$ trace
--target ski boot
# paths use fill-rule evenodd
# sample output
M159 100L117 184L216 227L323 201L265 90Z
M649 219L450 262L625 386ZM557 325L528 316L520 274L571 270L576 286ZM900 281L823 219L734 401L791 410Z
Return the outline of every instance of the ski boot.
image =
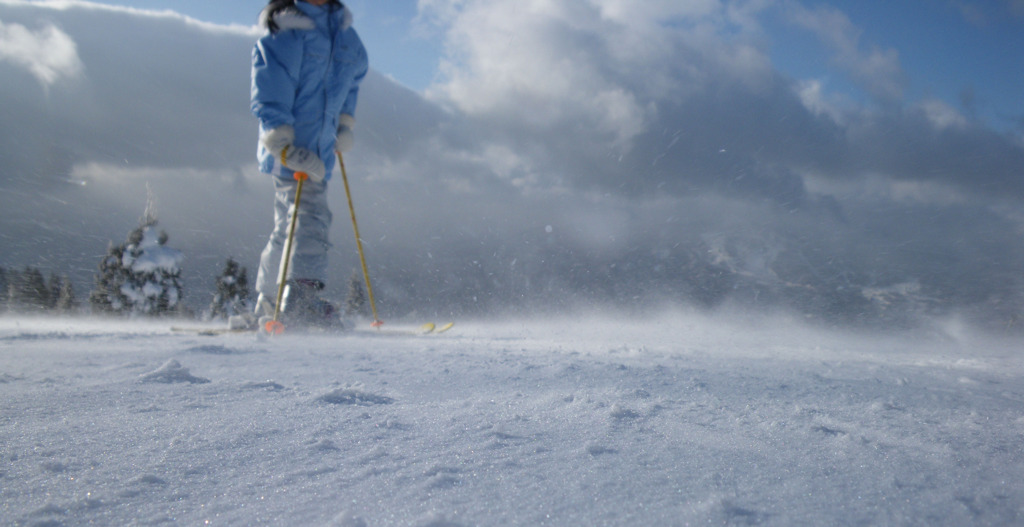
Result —
M281 307L281 318L286 324L318 329L333 330L340 330L344 329L338 309L331 303L319 297L318 293L324 289L324 284L317 280L297 279L286 282Z
M274 303L269 300L262 292L258 296L255 308L253 313L248 319L251 323L249 326L250 329L261 329L266 327L267 323L273 320L275 312Z
M231 315L228 319L228 329L231 331L237 331L254 330L262 327L268 321L273 319L274 311L273 303L266 299L264 295L260 294L254 309L252 312L248 312L244 309L236 306L237 315Z

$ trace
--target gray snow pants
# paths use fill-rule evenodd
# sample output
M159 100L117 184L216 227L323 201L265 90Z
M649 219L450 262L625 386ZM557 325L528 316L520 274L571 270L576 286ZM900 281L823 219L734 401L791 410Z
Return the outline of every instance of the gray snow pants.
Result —
M310 279L326 283L327 255L331 245L327 240L333 216L328 205L326 192L327 182L318 183L308 180L304 184L292 249L292 257L286 279ZM256 280L256 291L272 301L276 298L281 259L287 237L298 181L274 177L275 190L274 213L275 226L269 240L262 253Z

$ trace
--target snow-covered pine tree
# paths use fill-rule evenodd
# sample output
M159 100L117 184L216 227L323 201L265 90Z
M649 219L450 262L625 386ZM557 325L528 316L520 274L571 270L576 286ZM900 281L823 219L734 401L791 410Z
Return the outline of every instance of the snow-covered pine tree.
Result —
M239 265L233 258L229 258L222 273L218 278L216 284L216 291L210 307L210 317L216 319L222 319L250 312L250 300L251 296L248 284L247 269Z
M122 286L122 291L131 301L133 313L153 315L165 315L177 310L182 297L182 289L180 281L180 265L184 255L179 251L166 246L168 239L167 233L155 231L156 219L152 218L131 234L123 258L124 265L129 271L129 281Z
M120 246L111 246L106 257L101 261L96 288L90 296L90 301L94 308L102 312L156 316L166 315L179 310L183 291L180 281L182 252L166 246L168 235L164 232L156 232L157 219L148 213L142 224L130 234L126 243Z
M89 302L94 312L102 314L118 314L126 312L130 304L125 294L121 292L122 285L128 281L128 272L122 263L125 248L124 244L116 246L111 242L108 247L107 255L101 260L96 278L96 285L89 297Z

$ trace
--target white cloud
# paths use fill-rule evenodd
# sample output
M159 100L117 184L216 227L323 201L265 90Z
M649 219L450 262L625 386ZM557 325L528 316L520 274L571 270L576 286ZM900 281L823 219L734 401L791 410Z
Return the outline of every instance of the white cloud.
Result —
M8 166L20 172L47 177L65 177L74 162L123 163L132 166L184 166L236 170L242 162L250 162L254 146L245 129L255 134L254 119L248 115L249 61L254 36L241 30L191 22L185 17L167 12L149 12L77 1L25 2L6 0L0 4L5 36L12 34L11 28L45 28L30 34L15 30L16 39L5 39L3 68L27 67L13 62L30 57L37 78L47 86L62 79L60 96L43 102L38 95L7 79L0 87L0 95L7 103L0 113L5 121L20 123L20 137L34 138L6 148L15 148L19 155L6 156ZM5 45L8 40L20 42L18 46Z
M798 83L797 92L803 105L812 113L819 116L823 115L827 116L836 123L842 124L845 120L845 113L835 101L829 99L831 98L824 88L824 83L819 80L806 80Z
M255 36L261 34L263 30L255 24L248 26L235 24L227 25L217 24L198 20L169 9L161 10L142 9L125 6L94 2L87 0L0 0L0 5L19 7L41 8L46 10L65 11L86 11L113 13L123 13L145 18L172 19L212 33L238 34L250 36Z
M467 117L468 133L489 144L505 142L531 169L529 178L517 178L523 191L562 187L613 188L620 192L691 192L708 187L775 197L786 203L801 197L801 189L791 172L812 168L842 179L872 172L907 181L937 180L979 190L1006 186L1016 192L1007 162L1020 156L1004 140L986 138L968 128L969 120L950 106L933 100L911 105L865 105L831 90L823 80L793 81L776 71L763 44L770 41L759 21L765 14L776 13L816 35L832 53L834 63L880 102L902 102L905 78L898 51L864 43L863 32L843 11L830 7L809 8L793 0L665 2L651 1L629 3L613 0L422 0L421 10L446 36L447 50L441 78L427 96ZM991 163L981 177L966 171L965 154L979 147L1001 152L972 165ZM486 161L489 149L476 145L470 156L483 166L501 167L505 160ZM509 181L498 168L486 170L496 179ZM636 173L623 179L622 167Z
M0 61L6 61L25 68L47 88L62 78L72 79L80 75L84 68L77 51L77 46L74 40L59 28L51 24L34 31L21 24L6 24L0 19Z
M633 141L656 120L660 103L684 100L717 82L723 75L755 91L769 85L772 74L767 56L752 44L725 36L735 24L746 24L759 7L733 5L728 10L718 0L624 2L620 0L424 0L419 3L425 18L433 21L446 34L447 53L441 64L442 78L428 92L428 97L500 127L519 126L535 131L571 130L583 141L604 145L618 152L629 151Z
M812 32L834 52L834 61L871 94L884 101L898 101L902 99L906 83L906 79L897 50L868 45L866 50L861 41L863 31L852 23L844 13L832 7L819 7L815 9L809 9L796 2L787 3L789 16L794 23Z
M722 8L722 2L718 0L651 0L640 2L633 0L592 0L592 4L596 6L604 18L626 25L648 26L652 21L664 21L686 19L701 18L719 13Z
M239 171L217 169L209 170L197 168L161 168L149 166L132 167L132 166L95 162L88 162L74 165L69 172L69 180L84 185L115 185L133 180L144 181L179 181L184 180L214 182L218 184L231 183L237 180L239 176Z
M927 117L936 128L941 129L946 129L952 127L965 127L969 124L969 120L960 112L948 104L938 99L928 99L919 104Z
M596 52L585 41L592 36L594 27L601 24L597 11L580 0L567 2L545 1L521 2L508 1L490 2L432 2L430 7L438 14L437 18L448 27L447 44L450 51L442 66L448 82L432 91L446 96L461 109L472 114L495 113L521 116L529 122L546 123L574 110L564 103L572 96L600 89L606 84L594 70ZM449 18L442 18L442 13L450 13Z
M1024 0L1000 0L994 4L989 2L979 2L975 0L949 0L949 4L960 12L965 21L978 28L984 29L991 25L994 20L999 20L1007 14L1017 18L1024 18Z

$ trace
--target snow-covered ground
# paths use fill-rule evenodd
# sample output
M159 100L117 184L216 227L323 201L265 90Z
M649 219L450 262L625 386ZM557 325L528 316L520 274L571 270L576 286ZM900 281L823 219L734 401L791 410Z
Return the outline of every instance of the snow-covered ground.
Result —
M271 339L242 335L203 336L170 332L170 323L0 318L0 525L323 525L354 526L642 525L1021 525L1024 521L1024 389L1021 340L985 338L951 324L942 330L901 335L865 335L812 329L793 321L674 313L645 321L593 316L562 320L460 323L451 333L427 337L295 335Z

